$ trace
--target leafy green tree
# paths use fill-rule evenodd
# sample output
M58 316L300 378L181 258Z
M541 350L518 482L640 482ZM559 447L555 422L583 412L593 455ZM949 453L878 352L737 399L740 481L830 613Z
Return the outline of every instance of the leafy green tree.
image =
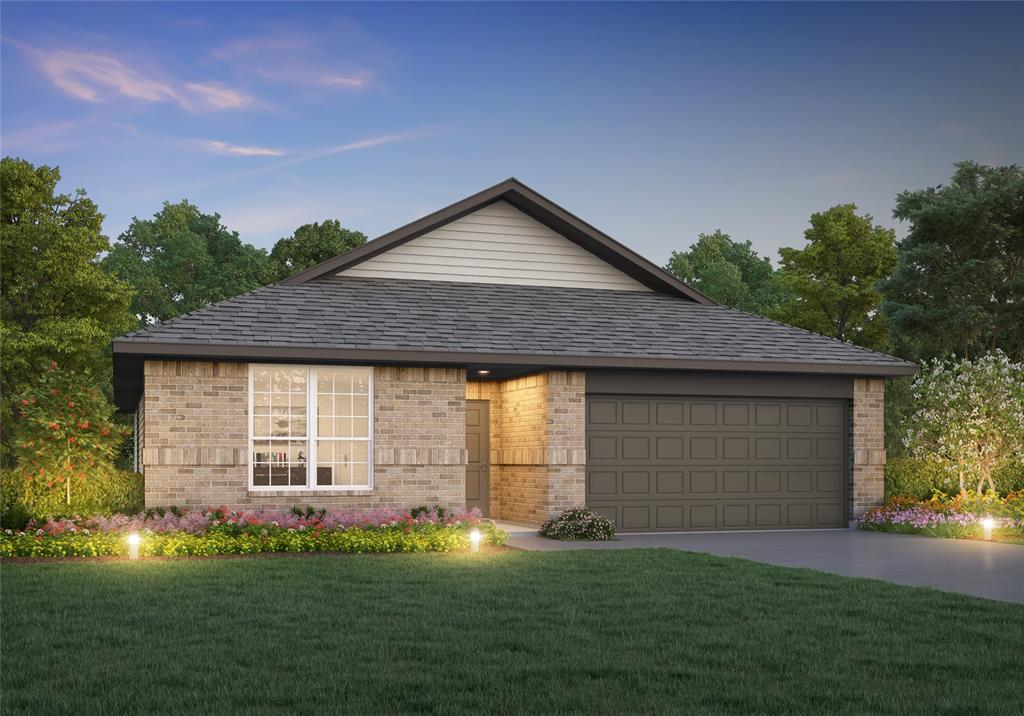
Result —
M768 258L759 256L749 241L741 243L733 241L729 235L717 229L713 234L699 234L698 241L685 252L672 252L666 270L716 301L738 309L754 313L764 314L775 307L779 299L779 290L773 279L774 271Z
M143 502L142 476L115 469L114 460L129 431L115 423L114 408L94 385L88 373L61 369L53 361L31 385L27 385L16 397L17 416L12 429L19 465L0 476L0 521L6 527L20 529L28 519L42 519L76 514L93 515L139 511Z
M114 458L127 432L113 422L114 409L92 382L89 375L58 368L58 364L53 361L34 383L23 390L17 397L18 414L14 429L16 451L20 468L27 471L27 480L40 480L48 489L57 486L70 506L75 485L84 483L96 469L112 468Z
M887 342L886 322L879 310L881 296L877 288L879 281L889 276L895 263L894 231L874 224L871 215L858 215L854 204L844 204L812 215L805 237L809 245L802 249L780 248L781 262L775 277L787 296L773 316L788 323L842 340L873 348L883 348Z
M175 204L165 203L152 219L134 219L103 261L105 270L131 284L137 290L131 308L142 323L166 320L217 301L223 300L272 282L276 279L276 269L265 251L243 243L236 232L230 231L221 223L220 214L205 214L186 200Z
M952 353L969 356L999 348L1016 360L1024 359L1024 170L1017 166L989 167L970 162L958 163L950 185L904 192L898 196L894 216L911 223L908 234L897 246L898 261L893 276L881 285L885 300L882 307L895 332L904 337L906 354L919 357L944 357Z
M0 163L0 337L3 347L0 356L3 434L2 447L5 463L10 459L8 423L15 414L12 396L39 377L40 367L56 359L73 372L90 371L101 387L110 381L109 341L113 336L131 329L136 323L129 310L131 287L100 269L99 256L111 247L101 230L103 216L81 188L70 195L56 192L61 176L59 167L35 166L21 159L6 157Z
M997 491L992 474L1011 463L1024 461L1024 365L1012 362L999 350L975 360L963 359L927 363L912 384L913 407L906 436L906 446L911 456L935 462L955 479L962 493L975 486L980 494L984 488Z
M329 219L321 223L303 224L291 236L277 240L269 255L276 265L281 278L314 266L342 253L364 244L368 238L361 232L343 228L338 220Z

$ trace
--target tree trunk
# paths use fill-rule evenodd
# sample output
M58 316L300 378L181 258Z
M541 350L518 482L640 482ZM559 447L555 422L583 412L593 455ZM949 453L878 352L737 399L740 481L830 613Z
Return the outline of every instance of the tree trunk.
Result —
M68 440L68 447L65 456L65 473L66 495L66 503L70 508L71 498L71 488L70 465L70 439Z

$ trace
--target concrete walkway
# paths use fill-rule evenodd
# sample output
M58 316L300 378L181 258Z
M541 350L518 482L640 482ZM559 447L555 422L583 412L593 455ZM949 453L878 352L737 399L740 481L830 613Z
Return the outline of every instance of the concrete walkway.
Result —
M1024 603L1024 545L932 538L855 530L838 530L661 534L624 534L609 542L561 542L538 537L535 528L502 523L502 527L510 532L509 546L533 550L618 549L664 547L746 559L788 567L804 567L847 576L876 578L910 586L921 586L993 599Z

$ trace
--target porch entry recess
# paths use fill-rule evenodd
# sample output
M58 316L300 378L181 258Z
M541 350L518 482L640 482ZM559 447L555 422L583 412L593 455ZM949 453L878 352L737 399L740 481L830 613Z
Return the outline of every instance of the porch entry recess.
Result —
M489 415L489 400L466 400L466 443L468 455L466 471L466 509L470 510L475 507L485 516L490 516Z
M748 530L847 527L847 402L842 400L691 397L628 395L588 395L587 400L586 443L586 503L593 510L614 520L621 531Z

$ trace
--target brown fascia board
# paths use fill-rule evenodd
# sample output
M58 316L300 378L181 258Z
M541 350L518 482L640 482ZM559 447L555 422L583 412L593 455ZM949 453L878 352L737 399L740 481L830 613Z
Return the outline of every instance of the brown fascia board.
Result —
M654 290L683 296L700 304L713 305L714 301L671 275L653 263L515 179L511 178L406 225L318 265L295 274L279 282L285 285L300 284L356 265L496 201L505 200L527 214Z
M241 345L235 344L201 344L114 340L113 354L123 356L132 355L155 359L203 359L302 362L326 361L341 363L355 363L459 366L470 364L498 364L563 368L611 368L759 372L803 374L825 374L873 377L892 377L912 375L917 372L916 364L905 362L891 365L823 362L690 359L498 353L455 352L422 350L329 348L321 347Z

